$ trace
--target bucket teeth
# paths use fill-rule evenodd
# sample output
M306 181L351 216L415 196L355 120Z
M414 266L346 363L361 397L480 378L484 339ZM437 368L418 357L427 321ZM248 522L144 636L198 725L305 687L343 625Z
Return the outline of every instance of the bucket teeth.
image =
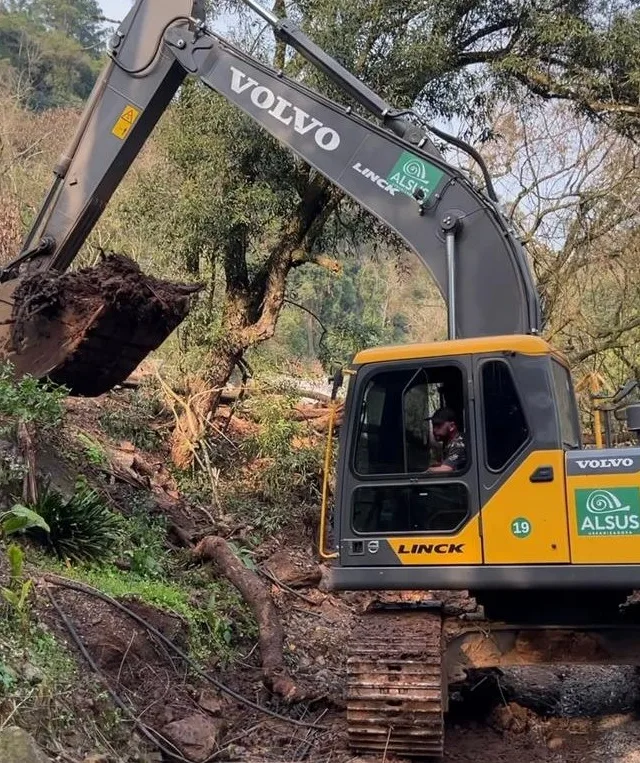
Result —
M440 614L428 612L387 613L375 612L362 616L352 631L347 663L347 716L349 744L353 750L425 758L442 757L444 740L442 668L442 623Z

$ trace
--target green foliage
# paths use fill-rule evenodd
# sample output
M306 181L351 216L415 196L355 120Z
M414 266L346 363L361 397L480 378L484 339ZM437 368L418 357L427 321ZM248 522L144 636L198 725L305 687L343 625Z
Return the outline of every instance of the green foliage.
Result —
M29 598L34 582L30 579L23 580L24 554L21 548L13 544L8 549L7 554L10 564L10 587L0 589L1 596L9 606L11 614L19 623L23 634L27 632L30 614L29 605Z
M260 425L259 432L242 443L242 450L249 459L256 460L249 467L250 477L245 476L246 484L237 488L232 482L224 492L223 502L228 511L233 513L238 511L259 535L269 536L287 527L306 525L309 520L309 514L317 511L321 490L322 446L304 438L307 432L304 424L293 420L292 414L294 399L279 395L263 395L253 397L246 403L247 409Z
M97 0L31 0L27 5L30 15L35 19L48 31L57 32L77 41L89 54L95 57L99 57L104 45L105 33L99 21L103 13Z
M0 9L0 60L9 65L22 85L19 92L28 108L39 110L62 106L78 106L88 98L100 68L100 61L96 56L97 49L87 49L82 42L66 35L64 31L46 27L44 20L28 12L10 12Z
M63 418L64 409L62 404L68 393L65 388L46 382L41 382L28 375L16 380L11 365L3 362L0 366L0 432L13 428L17 423L34 424L40 428L47 430L59 426Z
M242 446L246 453L251 457L279 459L285 457L290 449L293 437L301 431L300 423L295 421L290 415L293 408L294 399L278 395L254 396L247 404L247 410L260 426L258 434L244 441Z
M247 568L253 571L257 571L257 567L253 558L252 552L248 549L230 541L228 544L234 553L242 562Z
M11 544L7 551L7 555L10 565L10 584L12 587L20 583L22 579L24 568L24 554L21 548L15 544Z
M167 531L167 519L163 516L151 516L149 502L133 503L131 515L123 519L123 525L121 539L121 555L130 561L132 572L144 578L159 579L166 575L168 561L165 546Z
M144 574L132 572L125 573L109 565L100 567L78 566L70 568L60 567L60 573L90 585L117 599L138 599L148 604L181 617L187 625L190 651L195 658L203 662L209 662L213 653L223 662L233 657L233 642L241 638L254 638L257 632L253 618L235 590L230 585L206 580L205 573L192 572L188 577L175 570L164 578L150 578Z
M7 536L37 528L49 533L50 529L48 525L41 515L34 511L22 505L14 505L10 510L0 515L0 534Z
M47 487L41 493L33 509L42 516L50 528L49 532L36 528L27 529L27 535L36 542L53 552L62 559L67 559L75 562L106 559L112 556L120 538L120 518L109 510L98 493L90 488L84 482L79 482L74 493L70 498L66 498L56 491Z
M128 440L141 450L154 451L162 445L162 435L150 426L163 410L163 406L158 396L151 390L137 389L129 397L127 407L114 407L105 411L99 418L99 422L104 432L116 440Z
M17 678L17 674L0 660L0 697L12 690L15 685Z
M0 619L0 696L11 694L18 704L24 702L29 712L31 709L28 699L34 695L32 683L35 677L38 684L38 690L34 702L42 700L46 703L63 694L69 687L77 675L76 663L62 642L58 641L43 623L37 623L34 618L27 623L21 639L16 639L14 624L9 618ZM84 679L86 686L86 675Z
M108 459L106 454L100 443L84 433L80 432L77 436L78 440L82 443L83 447L84 455L88 462L96 466L102 466L106 465Z

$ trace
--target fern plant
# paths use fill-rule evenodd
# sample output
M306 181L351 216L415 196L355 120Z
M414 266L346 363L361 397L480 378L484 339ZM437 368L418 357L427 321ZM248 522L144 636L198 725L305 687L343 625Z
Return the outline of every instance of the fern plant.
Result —
M114 552L120 537L120 520L103 502L99 494L83 483L79 483L73 496L66 498L58 492L47 487L42 491L37 504L33 507L49 526L49 532L33 526L25 532L31 539L54 552L59 558L75 562L96 561L110 557Z

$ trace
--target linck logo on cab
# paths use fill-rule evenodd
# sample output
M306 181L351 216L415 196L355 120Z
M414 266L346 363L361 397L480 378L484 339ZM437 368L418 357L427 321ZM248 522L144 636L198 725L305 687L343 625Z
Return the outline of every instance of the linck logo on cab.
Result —
M325 151L332 152L340 146L341 138L337 131L324 125L321 121L306 112L291 102L277 95L270 89L249 76L244 72L232 66L231 71L231 90L237 94L247 94L255 107L264 111L275 120L286 126L290 127L299 135L312 137L318 147Z
M457 544L453 543L429 544L417 543L410 546L403 543L398 547L398 553L403 555L410 554L459 554L464 553L464 543Z

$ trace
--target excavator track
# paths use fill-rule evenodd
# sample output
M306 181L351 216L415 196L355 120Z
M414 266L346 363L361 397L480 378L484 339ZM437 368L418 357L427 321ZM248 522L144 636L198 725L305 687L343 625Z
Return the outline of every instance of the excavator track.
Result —
M412 757L442 757L444 741L444 697L442 670L442 620L439 612L419 610L410 612L396 611L376 611L363 615L352 631L347 663L347 716L349 744L352 749L362 752L383 752Z

